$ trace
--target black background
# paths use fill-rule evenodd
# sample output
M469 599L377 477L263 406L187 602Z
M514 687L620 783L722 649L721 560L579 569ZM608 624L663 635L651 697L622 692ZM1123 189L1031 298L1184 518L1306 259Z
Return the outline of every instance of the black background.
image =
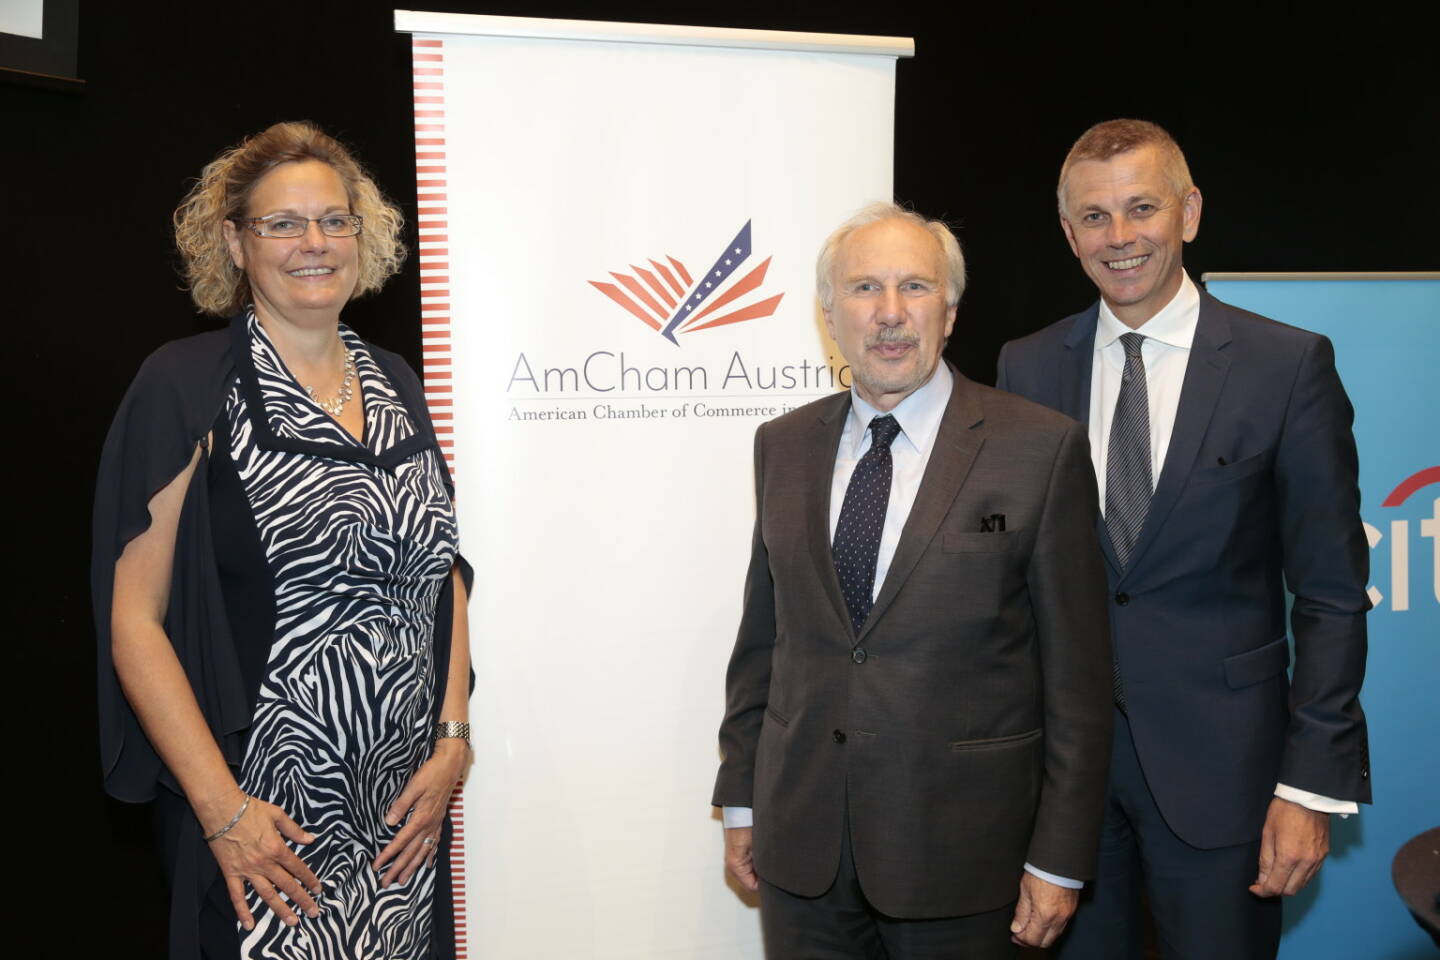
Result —
M308 118L353 145L387 191L412 215L415 204L408 38L395 36L389 3L251 0L231 3L81 3L79 70L87 84L79 94L0 83L0 215L11 407L10 479L12 581L8 736L13 880L27 893L18 928L43 931L59 955L162 956L163 898L144 813L102 797L95 731L94 661L86 567L94 467L111 412L142 358L161 342L215 325L196 315L177 277L168 216L200 168L222 148L278 120ZM446 11L911 36L918 56L897 66L896 198L954 224L967 251L972 276L948 353L966 375L989 382L999 344L1084 307L1095 295L1056 227L1053 192L1058 165L1072 140L1090 123L1116 116L1141 116L1167 126L1184 148L1205 200L1201 233L1185 254L1190 272L1440 269L1434 221L1440 210L1440 168L1434 152L1437 85L1422 24L1378 3L1331 15L1323 3L1147 8L1089 2L1057 11L1048 4L947 4L752 1L693 9L650 2L432 3L415 6ZM348 307L346 322L419 365L418 276L413 263L379 295ZM603 225L569 222L558 229L603 229ZM496 138L524 137L524 131L495 130Z

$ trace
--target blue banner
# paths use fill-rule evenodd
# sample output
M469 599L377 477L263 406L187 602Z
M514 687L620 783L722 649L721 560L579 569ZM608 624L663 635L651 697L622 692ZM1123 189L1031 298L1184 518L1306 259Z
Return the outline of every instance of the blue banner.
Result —
M1349 278L1320 275L1306 279L1228 278L1208 280L1206 288L1220 300L1329 337L1334 343L1339 373L1356 411L1354 430L1360 454L1361 511L1371 548L1368 670L1361 700L1368 716L1374 803L1349 819L1332 818L1332 849L1327 864L1305 892L1287 902L1281 960L1364 957L1370 960L1417 960L1435 955L1433 944L1408 914L1391 882L1391 862L1400 845L1421 831L1440 825L1440 586L1440 279Z

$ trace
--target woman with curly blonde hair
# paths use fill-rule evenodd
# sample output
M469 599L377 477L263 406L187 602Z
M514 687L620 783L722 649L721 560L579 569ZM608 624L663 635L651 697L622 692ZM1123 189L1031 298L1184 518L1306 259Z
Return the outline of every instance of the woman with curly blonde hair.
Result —
M107 789L122 800L152 801L171 881L171 957L218 957L412 958L454 955L445 860L447 800L468 764L469 655L464 606L470 571L459 557L449 478L415 373L396 355L367 344L339 320L349 299L378 289L402 261L401 217L345 147L309 123L281 123L248 139L210 163L173 218L190 291L201 311L230 318L227 329L167 344L146 360L122 403L106 441L96 499L92 583L99 648L102 751Z
M231 258L227 235L220 227L242 212L252 188L268 172L281 164L311 161L328 164L344 184L351 212L363 219L364 229L355 237L358 250L358 276L352 298L380 290L386 280L400 269L406 251L399 237L404 222L401 212L384 198L379 189L345 147L309 123L280 123L227 151L205 167L198 182L174 213L175 234L192 298L204 313L228 317L249 303L249 286L244 272Z

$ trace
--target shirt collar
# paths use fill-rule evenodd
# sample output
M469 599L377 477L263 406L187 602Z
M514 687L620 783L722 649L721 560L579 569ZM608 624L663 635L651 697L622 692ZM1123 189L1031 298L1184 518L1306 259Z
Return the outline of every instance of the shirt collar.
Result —
M895 443L904 437L917 452L922 452L932 444L953 389L954 377L942 358L929 380L906 397L889 412L897 421L901 429L901 437L897 437ZM846 429L846 441L852 454L858 455L871 419L882 414L860 397L856 388L851 386L851 406Z
M1158 312L1139 328L1133 331L1118 319L1102 297L1099 310L1099 320L1096 333L1095 350L1100 351L1112 345L1121 335L1131 332L1138 332L1149 338L1174 347L1189 349L1192 344L1198 321L1200 301L1198 288L1182 270L1182 282L1174 297Z

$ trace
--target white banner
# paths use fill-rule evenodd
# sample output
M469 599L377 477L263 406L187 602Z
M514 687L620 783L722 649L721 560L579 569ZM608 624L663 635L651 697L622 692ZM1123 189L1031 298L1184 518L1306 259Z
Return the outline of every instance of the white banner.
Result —
M838 352L825 336L814 299L813 259L826 233L865 202L892 196L894 57L911 54L909 40L400 13L396 29L413 33L426 389L442 433L451 432L464 550L478 571L471 613L476 763L464 794L462 957L724 958L761 957L757 912L724 881L721 830L709 807L726 662L736 627L753 515L752 432L761 421L850 384Z

